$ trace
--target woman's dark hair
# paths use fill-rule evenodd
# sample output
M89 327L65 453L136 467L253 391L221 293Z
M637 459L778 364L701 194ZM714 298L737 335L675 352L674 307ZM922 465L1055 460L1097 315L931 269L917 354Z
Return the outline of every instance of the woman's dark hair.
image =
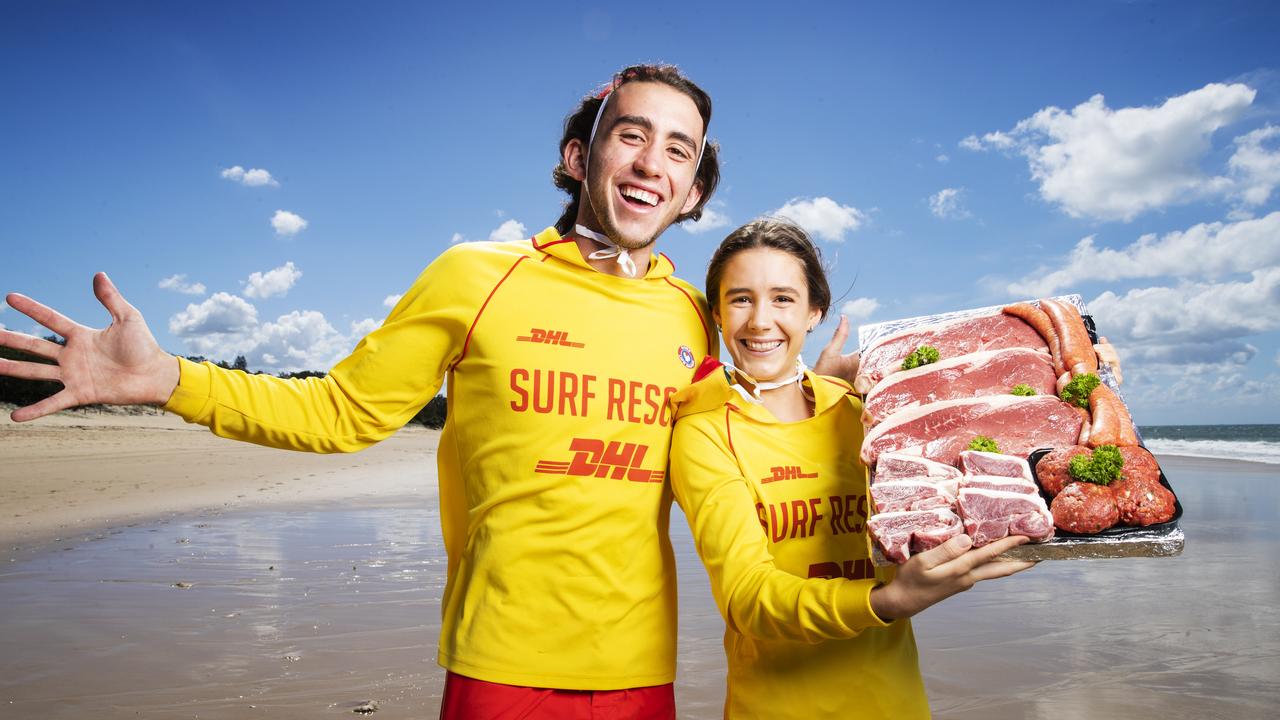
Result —
M831 301L831 293L820 251L804 230L790 221L774 218L760 218L740 227L728 235L720 244L709 263L705 286L707 298L713 310L718 310L720 285L726 265L737 253L756 248L769 248L789 254L800 262L804 271L810 306L821 310L821 318L825 320Z
M576 221L582 193L581 182L573 177L563 163L564 148L573 140L579 140L585 146L589 142L592 126L605 96L628 82L653 82L665 84L688 96L695 104L704 124L704 134L710 123L712 108L710 96L672 65L634 65L616 73L606 92L586 96L575 111L565 119L563 136L559 145L561 160L553 171L553 183L571 196L555 226L561 235L567 235ZM718 145L707 138L694 181L701 189L701 198L694 208L676 218L676 222L700 219L704 208L719 182Z

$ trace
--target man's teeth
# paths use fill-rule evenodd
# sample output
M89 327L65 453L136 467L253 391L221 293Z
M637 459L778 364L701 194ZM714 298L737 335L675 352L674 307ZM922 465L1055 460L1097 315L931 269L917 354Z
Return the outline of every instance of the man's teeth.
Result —
M782 340L762 341L743 340L743 342L749 350L760 352L765 352L777 348L782 344Z
M620 192L626 197L638 200L652 206L657 206L660 197L656 194L639 188L629 187L623 187Z

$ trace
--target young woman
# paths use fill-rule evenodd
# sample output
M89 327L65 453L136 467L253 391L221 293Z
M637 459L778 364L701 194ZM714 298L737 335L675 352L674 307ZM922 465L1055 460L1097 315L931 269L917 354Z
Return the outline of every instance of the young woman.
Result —
M960 536L893 569L872 566L866 526L869 510L866 474L858 456L862 439L861 404L846 382L808 372L800 359L804 338L829 310L830 293L818 250L799 227L778 220L756 220L727 236L710 262L706 293L734 367L728 368L709 358L695 383L675 396L676 419L670 462L671 486L688 520L726 626L728 678L726 718L926 718L929 713L909 617L981 580L1007 576L1033 564L993 560L1026 538L1011 537L971 551L969 537Z

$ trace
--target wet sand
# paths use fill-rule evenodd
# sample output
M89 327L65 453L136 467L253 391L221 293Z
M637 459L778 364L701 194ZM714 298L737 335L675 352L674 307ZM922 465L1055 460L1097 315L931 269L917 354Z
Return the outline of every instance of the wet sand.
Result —
M379 718L435 717L444 675L434 660L445 565L435 497L433 432L414 430L355 456L315 457L231 444L162 417L154 429L132 421L59 418L54 424L0 427L0 532L7 552L0 579L0 717L133 718L351 717L355 705L376 698ZM1044 562L1030 571L953 598L915 619L916 632L935 718L972 718L1264 718L1280 694L1280 580L1276 572L1280 538L1280 466L1167 457L1161 462L1185 509L1186 549L1176 558ZM678 695L682 718L719 718L723 694L722 625L679 512L673 514L673 534L680 570L681 614ZM79 501L70 511L36 492L45 482L62 483L57 494ZM43 459L58 447L82 453L76 472L67 471L69 460ZM57 510L59 521L17 522ZM18 437L38 426L45 435Z

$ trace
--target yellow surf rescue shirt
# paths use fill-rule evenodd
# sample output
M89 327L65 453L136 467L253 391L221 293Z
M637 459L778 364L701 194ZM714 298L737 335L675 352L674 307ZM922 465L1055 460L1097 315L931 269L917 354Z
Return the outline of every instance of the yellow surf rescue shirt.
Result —
M818 720L822 718L909 719L930 717L910 621L882 622L870 608L871 589L893 578L893 569L873 566L866 526L869 507L866 474L858 455L862 440L861 403L845 382L808 373L805 380L815 395L815 416L804 421L781 423L761 405L748 402L731 387L722 367L677 394L670 480L711 581L712 593L727 624L724 643L729 663L725 718Z
M426 269L385 320L324 378L289 381L182 361L180 385L165 408L226 437L282 448L320 452L356 451L392 434L430 400L447 376L448 418L437 450L441 520L448 561L438 662L455 673L491 682L563 689L619 689L669 683L674 678L676 609L674 560L667 533L672 498L665 477L671 432L668 400L692 379L694 365L716 342L703 297L690 285L672 277L671 260L655 254L643 279L625 279L597 272L584 261L576 245L549 228L529 241L463 244L450 248Z

